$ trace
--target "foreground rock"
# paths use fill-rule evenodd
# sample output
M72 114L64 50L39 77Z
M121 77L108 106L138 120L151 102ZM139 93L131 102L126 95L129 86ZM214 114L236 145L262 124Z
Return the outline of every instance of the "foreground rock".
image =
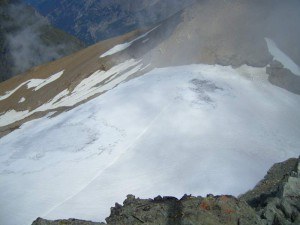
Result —
M145 200L135 199L134 196L128 196L124 203L124 206L116 205L111 211L111 216L106 219L108 224L114 225L121 224L139 224L143 223L148 224L194 224L243 224L262 224L255 212L250 206L243 201L241 201L231 196L216 196L208 195L206 198L189 196L184 196L182 199L178 200L172 197L158 197L153 200Z
M99 223L88 221L79 220L75 219L61 220L51 221L40 218L37 219L37 220L33 222L33 225L104 225L104 223Z
M194 224L213 225L251 225L255 224L260 225L285 225L300 224L300 159L293 158L281 163L275 164L268 172L264 179L252 190L242 195L238 198L226 195L220 196L207 195L205 198L186 195L179 199L172 197L163 197L159 196L153 199L139 199L132 195L128 195L126 200L123 202L123 206L117 203L111 210L111 215L106 219L107 225L136 225L140 224L155 225L190 225ZM99 223L72 219L51 221L38 218L32 225L59 225L63 224L70 225L105 225L105 223Z
M270 169L268 173L262 181L252 190L240 197L241 200L245 200L248 204L256 210L258 215L259 215L264 223L269 225L300 224L300 166L299 159L290 159L284 162L276 164Z

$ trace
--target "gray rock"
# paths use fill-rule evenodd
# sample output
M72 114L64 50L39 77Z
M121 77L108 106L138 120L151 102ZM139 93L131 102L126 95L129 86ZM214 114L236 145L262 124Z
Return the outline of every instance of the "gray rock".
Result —
M240 199L244 199L250 205L254 208L267 225L288 225L299 224L300 206L300 173L299 166L300 164L299 159L291 159L281 163L275 164L269 171L265 178L252 190L241 196Z
M270 83L276 86L280 87L289 91L296 94L300 94L300 77L294 74L289 70L285 68L284 68L282 64L276 61L274 61L269 65L271 66L267 67L266 71L269 75L268 79Z
M41 218L37 218L32 224L33 225L105 225L104 223L100 223L88 221L79 220L75 219L61 220L57 220L53 221L47 220Z
M232 196L218 196L208 195L206 198L189 196L186 195L179 200L173 197L157 197L154 199L143 200L138 198L136 199L129 195L124 202L122 207L115 207L111 209L111 215L106 220L109 225L129 224L133 225L142 223L151 225L158 224L172 224L177 225L204 224L209 225L228 224L263 224L252 208L245 202L239 200Z

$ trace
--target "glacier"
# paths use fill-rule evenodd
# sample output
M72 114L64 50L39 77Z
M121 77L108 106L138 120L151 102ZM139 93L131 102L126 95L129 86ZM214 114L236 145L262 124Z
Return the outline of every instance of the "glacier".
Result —
M189 65L155 69L144 75L121 84L90 101L54 117L48 116L25 123L18 129L0 139L0 224L10 225L29 224L39 216L49 219L66 218L77 218L102 222L109 214L109 209L116 202L121 202L129 193L145 199L159 195L169 195L180 197L184 194L205 195L209 193L238 195L250 189L261 179L272 164L300 154L300 97L281 88L271 85L267 80L266 68L256 68L245 66L235 69L229 66L209 65Z

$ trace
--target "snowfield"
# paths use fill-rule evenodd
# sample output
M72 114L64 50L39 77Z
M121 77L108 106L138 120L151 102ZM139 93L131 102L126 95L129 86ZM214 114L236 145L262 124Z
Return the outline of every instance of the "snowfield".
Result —
M246 66L236 69L230 67L202 65L185 66L157 69L120 85L98 97L69 111L52 118L46 117L26 123L19 129L0 139L0 224L7 225L31 224L38 216L50 219L67 218L77 218L98 221L102 221L110 214L110 208L116 202L122 203L128 193L144 198L153 197L159 195L170 195L180 197L184 194L205 195L209 193L238 195L253 187L265 174L268 169L273 163L298 156L300 152L300 96L290 93L267 82L265 68L259 69Z

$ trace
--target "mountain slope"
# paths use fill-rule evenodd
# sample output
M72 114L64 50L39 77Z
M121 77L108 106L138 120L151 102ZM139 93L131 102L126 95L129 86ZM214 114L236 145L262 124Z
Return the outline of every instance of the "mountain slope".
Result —
M298 59L294 49L300 48L293 43L300 36L296 29L286 41L280 33L296 26L292 15L298 16L298 1L291 1L285 5L278 1L243 1L206 1L192 6L172 16L166 20L146 30L138 30L116 38L107 40L59 60L34 68L23 76L18 76L0 84L0 123L2 135L0 142L0 176L1 222L7 224L31 223L38 215L50 219L74 217L91 220L103 220L108 214L108 209L115 201L121 201L129 192L145 198L159 194L179 197L186 193L199 194L220 194L225 193L237 195L246 191L262 177L270 166L275 162L299 155L300 95L285 80L298 77ZM288 28L273 22L273 16L281 20ZM290 18L284 15L285 8L289 8ZM13 200L18 196L18 204Z
M172 0L157 0L153 1L145 0L137 0L123 1L119 0L107 1L98 1L94 0L86 1L75 1L69 0L57 1L42 0L44 1L26 0L25 1L35 7L39 12L50 20L52 24L73 35L88 44L92 44L98 41L121 35L128 32L163 20L179 10L195 1L191 0L176 1Z
M34 66L48 62L72 53L83 47L79 40L61 31L50 26L46 19L41 16L32 8L24 4L20 1L1 1L0 6L0 51L1 49L0 81L3 81L14 75L24 72Z
M97 71L111 77L121 62L127 65L122 67L124 73L138 65L142 68L146 67L144 71L134 70L129 74L125 75L133 77L151 70L152 68L195 63L220 64L226 66L231 65L235 67L245 65L265 67L269 64L274 66L267 69L270 81L274 84L299 94L299 80L298 75L292 73L287 76L288 69L291 63L287 63L288 56L292 56L290 60L297 68L299 64L299 58L294 54L300 36L296 29L297 25L294 18L298 16L299 2L291 0L289 5L284 7L280 1L248 1L244 0L237 3L229 2L230 3L210 1L196 5L174 15L162 23L147 31L136 31L123 36L96 44L74 55L42 67L34 68L22 78L18 77L0 85L1 89L1 109L3 113L9 111L14 115L11 122L9 113L0 117L1 131L5 131L18 126L32 117L44 115L49 111L55 111L62 107L72 107L102 92L101 87L104 83L99 80L92 81L90 88L100 88L96 93L91 92L87 97L84 93L75 103L57 104L46 109L39 108L56 96L63 95L70 95L83 80L89 77ZM30 90L30 85L23 85L30 79L44 79L61 71L65 71L59 84L55 81L50 83L42 89L36 90ZM272 63L274 53L273 49L277 49L276 53L286 53L287 57L275 57L276 61L282 61L276 64ZM286 26L293 31L286 42L282 33L287 30ZM285 26L277 25L272 18L276 16L277 20L286 21ZM266 37L273 38L275 44L271 46L267 45ZM285 18L286 8L288 7L291 17ZM30 100L25 103L18 101L23 97ZM23 113L14 113L21 110ZM271 2L277 2L274 6Z

